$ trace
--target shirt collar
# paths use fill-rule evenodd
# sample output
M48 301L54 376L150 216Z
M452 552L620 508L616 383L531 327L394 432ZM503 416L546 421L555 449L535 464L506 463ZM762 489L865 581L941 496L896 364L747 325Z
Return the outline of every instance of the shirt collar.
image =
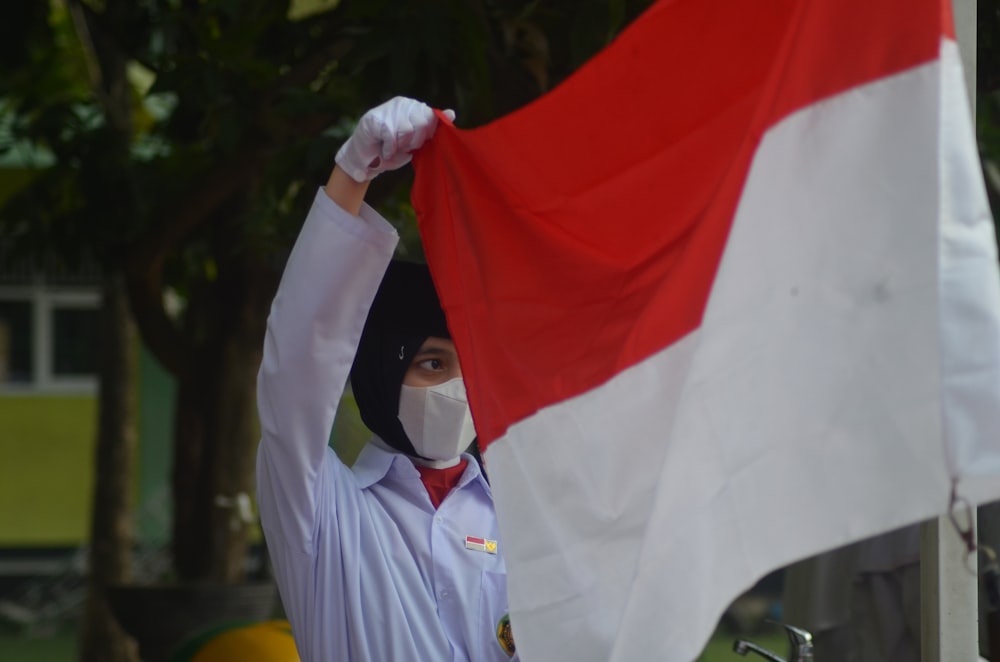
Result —
M404 454L394 450L376 436L363 447L352 468L360 488L365 489L390 477L419 480L419 473L409 458ZM461 456L467 460L467 466L455 489L460 489L476 480L488 496L492 499L491 489L480 469L478 462L471 454L465 453Z

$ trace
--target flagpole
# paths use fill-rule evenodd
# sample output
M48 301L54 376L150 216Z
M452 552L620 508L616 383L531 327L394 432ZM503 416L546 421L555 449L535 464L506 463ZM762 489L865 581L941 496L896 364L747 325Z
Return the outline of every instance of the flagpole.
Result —
M972 662L979 659L978 596L978 577L966 567L967 551L947 516L923 523L921 533L921 638L922 662ZM977 0L952 0L957 39L964 69L966 86L973 115L975 111ZM971 562L973 569L977 568L974 557ZM975 508L971 514L975 527Z
M978 584L974 575L963 565L968 553L946 516L923 523L921 534L921 640L922 662L972 662L978 659Z

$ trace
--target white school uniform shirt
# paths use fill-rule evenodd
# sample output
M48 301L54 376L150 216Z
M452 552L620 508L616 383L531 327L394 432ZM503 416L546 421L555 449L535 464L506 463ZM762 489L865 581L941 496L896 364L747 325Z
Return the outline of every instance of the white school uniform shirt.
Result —
M352 469L342 463L327 443L368 310L398 240L395 230L373 210L364 206L358 218L343 211L320 189L291 254L270 313L258 383L258 405L262 435L257 457L257 498L260 515L279 590L303 662L504 661L511 659L498 641L497 630L507 613L506 575L500 543L493 554L465 541L467 536L496 542L499 537L490 488L471 455L458 484L435 511L413 463L405 456L368 443Z

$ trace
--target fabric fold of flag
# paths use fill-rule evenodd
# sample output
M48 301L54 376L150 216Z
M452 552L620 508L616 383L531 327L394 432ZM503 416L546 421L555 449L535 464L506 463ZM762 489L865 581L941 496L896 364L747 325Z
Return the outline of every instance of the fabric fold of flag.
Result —
M729 602L765 573L805 556L944 512L954 479L965 496L979 502L1000 498L1000 291L994 232L979 168L949 5L938 0L660 1L574 76L536 102L485 127L462 131L445 122L417 156L413 196L424 246L460 354L470 401L494 490L508 575L513 636L522 660L694 660Z

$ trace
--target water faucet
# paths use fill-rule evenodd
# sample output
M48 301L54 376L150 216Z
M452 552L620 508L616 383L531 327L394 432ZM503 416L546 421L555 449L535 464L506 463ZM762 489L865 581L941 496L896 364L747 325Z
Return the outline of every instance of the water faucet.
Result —
M774 653L754 643L741 639L737 639L733 645L733 649L737 654L745 656L749 652L754 652L764 658L773 662L786 662L785 660Z
M813 658L812 634L807 631L787 624L779 624L784 627L790 643L791 655L787 662L812 662ZM785 660L773 652L746 640L738 639L734 642L733 649L737 654L745 656L749 652L753 652L772 662L786 662Z

